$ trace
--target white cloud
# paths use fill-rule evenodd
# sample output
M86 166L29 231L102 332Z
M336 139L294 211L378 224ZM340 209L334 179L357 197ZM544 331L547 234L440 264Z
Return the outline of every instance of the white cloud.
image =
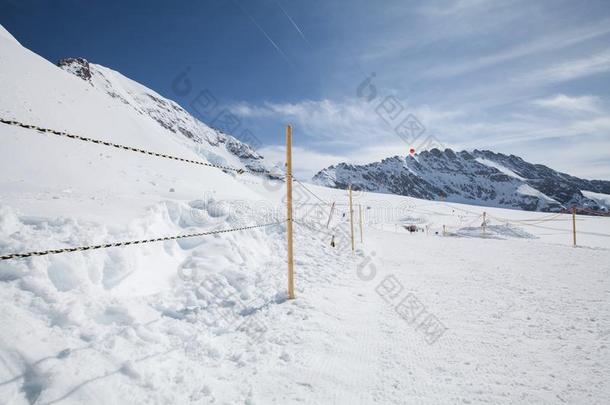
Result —
M416 49L432 45L440 41L462 39L473 36L479 36L495 30L514 21L522 21L525 13L518 3L523 0L513 0L512 6L507 4L501 5L498 1L490 0L450 0L437 2L424 1L419 4L413 4L402 1L395 2L395 7L390 6L392 2L384 2L385 14L392 17L396 24L389 24L385 29L377 30L367 37L364 46L358 56L363 62L382 61L385 65L398 55L405 54L411 49ZM398 59L396 67L402 67L404 61ZM413 25L406 22L414 21L419 24ZM387 74L393 70L394 66L385 73Z
M309 138L317 142L322 142L326 145L351 146L363 147L367 145L382 143L390 143L401 140L395 132L396 126L410 113L426 127L425 135L429 135L433 129L464 115L465 111L457 110L438 110L426 105L411 108L403 102L399 101L402 111L398 118L389 122L385 121L376 110L385 97L378 97L371 102L354 98L337 101L327 100L306 100L296 103L265 103L259 106L242 103L237 104L231 107L231 111L244 118L260 118L265 119L274 118L280 121L294 124L295 130L305 134Z
M574 119L568 116L560 117L555 115L551 117L543 117L531 114L513 114L506 120L491 121L457 122L445 128L443 139L450 139L457 143L463 148L475 148L488 147L492 149L498 145L509 145L517 156L524 149L523 144L529 142L548 140L551 144L553 140L574 138L586 144L591 137L600 137L610 141L610 117L603 116ZM540 156L544 156L543 150Z
M320 152L307 148L297 146L293 146L293 171L296 178L304 180L309 180L316 173L320 170L331 165L348 160L346 156ZM279 162L283 164L285 161L285 146L279 145L262 147L259 151L269 164L274 164Z
M604 73L610 71L610 49L585 58L574 59L545 68L539 69L515 79L518 83L536 85L567 81L596 74Z
M480 11L481 8L485 9L493 5L493 1L487 0L457 0L446 2L440 5L434 4L427 4L417 10L420 14L430 17L441 16L452 16L468 14L474 12Z
M259 106L253 106L241 103L233 107L232 111L242 117L249 118L268 118L272 117L283 122L292 123L295 127L295 131L306 134L311 141L343 146L360 142L367 142L379 137L392 136L391 128L384 123L375 112L375 106L357 99L347 99L342 101L320 100L306 100L296 103L265 103Z
M610 32L610 20L606 19L591 26L555 33L517 45L502 51L472 59L459 63L444 65L430 69L424 73L424 77L450 77L471 72L515 59L564 48L592 39L609 34Z
M583 112L600 113L600 98L596 96L589 96L591 95L583 96L571 97L563 94L559 94L553 97L531 101L534 105L550 109L578 112Z

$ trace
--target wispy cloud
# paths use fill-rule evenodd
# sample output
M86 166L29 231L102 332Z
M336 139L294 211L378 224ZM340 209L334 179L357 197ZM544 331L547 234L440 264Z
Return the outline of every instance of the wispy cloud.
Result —
M574 59L533 71L515 79L516 82L523 84L534 84L536 85L562 82L607 72L610 71L610 48L591 56L582 58Z
M540 53L558 50L609 34L610 32L610 20L606 19L592 25L581 28L552 33L536 39L510 47L501 51L467 60L458 63L436 67L426 71L425 76L430 77L451 77L480 70L495 65L516 59L534 55L539 57Z
M601 101L599 97L590 95L584 96L579 96L571 97L563 94L559 94L552 97L542 99L532 100L532 105L554 110L560 110L563 112L587 112L600 113L600 105Z
M381 136L391 136L391 131L368 104L357 99L348 99L340 101L325 100L306 100L295 103L265 103L258 106L245 103L236 104L231 110L241 117L258 118L267 118L274 117L285 122L292 122L312 139L334 144L357 143Z
M340 162L349 161L349 156L330 153L321 152L307 147L293 146L293 169L295 177L304 180L308 180L321 169ZM265 157L266 161L273 164L277 162L285 162L285 147L282 145L271 145L262 148L258 151Z
M254 105L246 103L238 103L231 107L232 112L243 118L272 119L292 123L316 143L322 143L327 146L335 145L341 147L358 148L381 142L401 144L401 150L410 146L401 141L392 125L382 119L376 110L383 98L379 97L375 102L369 102L356 98L348 98L340 100L306 100L295 103L264 103L260 105ZM458 118L465 115L466 111L451 109L437 110L428 105L423 105L411 108L404 103L404 114L410 113L423 123L429 133Z
M493 7L495 2L492 0L448 0L450 1L433 2L429 2L422 6L417 8L417 13L431 17L448 16L453 17L462 16L480 12L486 10L491 7Z

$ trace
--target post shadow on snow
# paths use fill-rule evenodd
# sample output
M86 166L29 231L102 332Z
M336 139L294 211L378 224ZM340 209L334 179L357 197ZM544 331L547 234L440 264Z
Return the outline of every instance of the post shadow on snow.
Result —
M50 377L49 373L42 372L37 368L43 363L50 360L65 360L75 353L79 351L94 349L92 345L88 345L80 348L73 349L67 348L60 351L54 355L44 357L33 362L29 362L21 353L19 356L25 365L23 373L3 382L0 382L0 386L8 385L22 379L24 380L21 386L20 391L24 393L26 399L30 405L36 404L44 390L48 385ZM86 380L78 384L63 395L53 400L42 403L45 404L53 404L61 401L72 395L86 385L118 373L134 378L139 376L124 363L117 369ZM148 355L132 361L138 363L156 357L168 354L179 348L175 347L164 352Z
M53 400L42 403L41 405L49 405L57 403L66 399L85 386L92 383L106 378L116 374L122 374L135 379L139 378L139 375L126 363L123 364L115 370L107 372L98 376L87 379L78 384L61 396ZM135 364L152 358L166 355L179 349L175 346L174 348L158 353L147 355L133 361ZM33 405L36 401L29 403Z
M271 304L281 304L288 301L288 294L285 292L279 292L273 296L270 300L265 301L258 305L248 306L240 311L239 314L244 317L252 315L258 312L271 306Z
M24 355L20 353L17 354L21 359L24 365L24 369L23 373L3 382L0 382L0 386L8 385L22 379L24 380L19 391L23 392L30 404L34 404L38 399L40 395L46 386L48 381L48 373L42 373L37 369L42 363L51 360L62 360L69 357L73 353L84 350L93 349L91 345L83 347L74 349L67 348L60 351L54 355L44 357L33 362L28 361Z

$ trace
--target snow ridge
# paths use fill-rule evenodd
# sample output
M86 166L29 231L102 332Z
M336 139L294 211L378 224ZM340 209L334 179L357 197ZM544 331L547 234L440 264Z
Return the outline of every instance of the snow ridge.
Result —
M214 163L220 164L219 156L228 153L236 157L240 165L251 171L263 174L269 174L262 157L252 147L230 135L210 127L197 119L175 102L109 68L96 64L90 63L84 58L64 58L59 61L57 65L64 70L75 75L88 82L95 88L135 110L139 114L150 118L163 128L173 133L182 135L195 143L187 142L193 147Z
M443 199L449 201L479 205L510 208L534 211L559 211L574 204L580 207L602 212L607 212L610 206L602 200L591 198L584 194L581 190L608 194L610 190L610 182L598 180L589 181L558 172L542 165L528 163L519 157L485 150L463 151L457 153L450 149L440 150L435 148L406 158L396 156L365 165L353 165L342 163L323 169L314 176L313 180L316 184L338 188L346 188L350 183L355 188L370 191L403 195L432 200Z

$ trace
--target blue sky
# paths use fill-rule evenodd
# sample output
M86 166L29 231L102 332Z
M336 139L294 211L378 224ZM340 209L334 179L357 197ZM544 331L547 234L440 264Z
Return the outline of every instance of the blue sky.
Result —
M323 167L341 161L363 163L439 144L457 149L488 149L516 155L581 177L610 179L610 1L505 1L471 0L421 1L326 1L226 0L170 2L160 1L60 1L0 0L0 22L25 46L52 61L69 56L79 56L117 70L189 108L193 93L207 89L221 105L241 118L240 129L250 129L262 142L261 152L273 163L283 158L283 124L294 124L296 167L300 176L307 177ZM195 90L184 97L174 92L171 83L186 70ZM399 137L401 123L414 121L423 127Z

